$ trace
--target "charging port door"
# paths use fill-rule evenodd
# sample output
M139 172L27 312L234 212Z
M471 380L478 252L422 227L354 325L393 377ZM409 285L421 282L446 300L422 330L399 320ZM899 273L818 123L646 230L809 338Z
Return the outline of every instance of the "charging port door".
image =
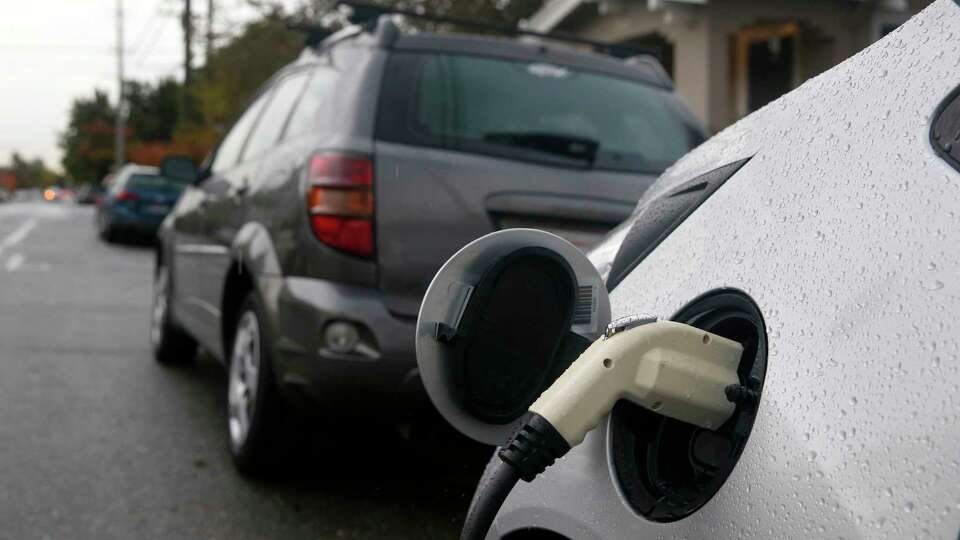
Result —
M591 342L601 335L610 321L610 306L607 291L597 270L580 250L557 235L534 229L510 229L489 234L464 247L446 262L433 280L422 302L417 328L416 348L420 373L427 392L439 412L457 429L473 439L489 444L503 444L531 403L567 368Z

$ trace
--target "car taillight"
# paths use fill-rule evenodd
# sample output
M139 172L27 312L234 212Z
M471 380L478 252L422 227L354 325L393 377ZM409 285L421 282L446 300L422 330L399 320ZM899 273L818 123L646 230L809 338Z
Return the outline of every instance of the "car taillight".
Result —
M374 252L374 234L373 227L374 205L373 182L373 162L367 157L333 154L317 154L310 159L308 174L308 205L312 230L320 241L332 247L358 256L371 257Z
M120 191L115 197L115 201L136 201L141 198L136 194L128 191Z

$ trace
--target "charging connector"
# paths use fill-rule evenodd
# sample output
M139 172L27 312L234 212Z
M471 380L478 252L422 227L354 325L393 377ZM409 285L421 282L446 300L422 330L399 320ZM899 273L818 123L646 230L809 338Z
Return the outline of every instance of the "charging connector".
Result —
M494 457L477 489L461 535L461 540L479 540L484 538L500 506L518 479L531 481L583 439L611 409L618 400L626 399L656 413L714 431L731 417L737 407L727 395L727 388L738 384L737 372L743 348L739 343L685 324L667 321L639 320L639 325L612 325L607 334L596 341L532 404L524 422Z

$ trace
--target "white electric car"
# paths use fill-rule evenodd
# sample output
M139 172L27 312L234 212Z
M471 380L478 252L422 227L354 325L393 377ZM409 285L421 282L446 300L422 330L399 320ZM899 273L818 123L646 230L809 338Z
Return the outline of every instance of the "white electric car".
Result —
M883 40L712 138L665 173L640 203L618 250L600 247L607 260L594 260L606 272L613 317L649 313L699 326L744 342L760 397L753 419L735 415L728 432L711 432L661 418L624 402L580 445L531 483L520 482L503 504L488 538L640 539L645 538L958 538L960 527L960 55L960 5L952 0L939 0Z
M939 0L881 41L718 134L670 168L645 195L628 223L590 256L606 280L609 298L595 292L581 262L551 239L527 250L527 264L547 251L571 264L558 264L550 290L577 291L571 321L546 308L524 319L523 306L535 304L526 277L500 295L484 292L489 283L510 281L486 267L474 272L466 262L497 256L494 238L459 253L438 276L421 313L417 346L425 383L439 410L460 430L478 439L500 445L521 420L520 411L562 371L551 360L601 337L596 323L643 313L681 322L739 342L744 347L737 377L753 398L739 401L735 412L719 429L698 428L621 399L585 440L530 482L517 482L495 514L487 539L852 538L957 538L960 531L960 5L953 0ZM470 306L481 301L496 307L505 317L470 316ZM524 370L519 359L537 356L549 359ZM551 337L535 340L552 327Z

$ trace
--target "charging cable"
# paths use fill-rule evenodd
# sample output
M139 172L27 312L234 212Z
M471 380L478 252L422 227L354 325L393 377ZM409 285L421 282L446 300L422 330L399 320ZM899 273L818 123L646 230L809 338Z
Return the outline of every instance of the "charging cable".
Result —
M519 479L529 482L582 441L586 434L597 425L619 399L627 399L653 412L707 429L716 430L733 415L736 405L727 395L727 388L739 385L737 373L743 348L739 343L685 324L634 318L612 324L604 336L593 343L531 406L524 421L504 446L500 447L484 472L471 503L461 535L461 540L483 540L502 504Z

